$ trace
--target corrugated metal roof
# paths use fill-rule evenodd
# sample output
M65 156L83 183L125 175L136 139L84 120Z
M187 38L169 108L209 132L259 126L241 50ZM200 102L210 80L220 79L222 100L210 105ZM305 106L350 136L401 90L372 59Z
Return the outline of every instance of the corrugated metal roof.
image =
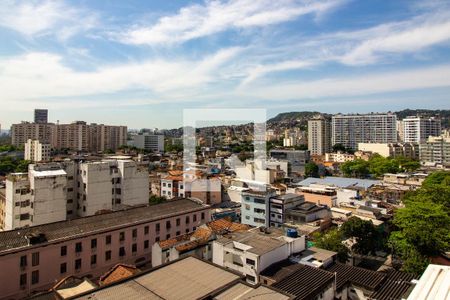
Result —
M317 178L309 177L304 180L297 183L297 185L306 187L312 184L318 184L334 186L342 188L349 188L366 189L372 186L380 183L381 181L377 180L361 179L353 178L335 177L331 177Z
M339 291L347 282L358 285L370 290L375 290L381 283L385 278L386 274L365 269L344 264L339 263L335 263L326 270L330 272L336 273L336 287Z
M291 297L278 292L268 287L262 286L255 288L249 286L243 283L237 283L237 284L218 295L214 297L214 299L221 300L232 300L230 299L237 300L252 299L267 300L286 300L291 298Z

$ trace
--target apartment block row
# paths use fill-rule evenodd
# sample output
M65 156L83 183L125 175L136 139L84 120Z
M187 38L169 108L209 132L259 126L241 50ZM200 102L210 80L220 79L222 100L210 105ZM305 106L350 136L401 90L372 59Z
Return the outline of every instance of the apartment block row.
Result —
M67 149L75 151L92 152L100 152L108 150L115 150L122 145L126 145L127 141L127 126L115 126L99 124L88 124L82 121L77 121L70 124L36 123L24 122L11 125L11 132L12 144L16 146L23 146L29 139L38 141L44 144L49 144L56 149Z
M153 243L191 232L210 220L210 207L195 200L181 199L152 206L148 206L92 216L69 221L64 221L9 231L0 232L0 264L5 272L0 272L1 294L0 298L19 299L38 291L46 291L61 279L71 275L90 278L97 278L118 263L133 264L141 266L151 263L151 251Z
M30 164L28 173L13 173L7 176L4 201L4 214L2 228L6 230L38 225L97 214L106 211L116 210L131 206L148 204L149 189L148 170L139 166L132 160L112 160L107 160L91 162L80 162L68 161L57 163Z

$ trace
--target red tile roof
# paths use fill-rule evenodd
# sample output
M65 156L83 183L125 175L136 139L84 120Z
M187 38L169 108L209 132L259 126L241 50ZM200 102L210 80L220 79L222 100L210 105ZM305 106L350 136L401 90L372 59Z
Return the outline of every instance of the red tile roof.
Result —
M100 285L105 285L118 281L122 279L127 278L139 272L140 272L140 270L134 266L118 263L120 264L117 264L106 273L100 277L99 282Z

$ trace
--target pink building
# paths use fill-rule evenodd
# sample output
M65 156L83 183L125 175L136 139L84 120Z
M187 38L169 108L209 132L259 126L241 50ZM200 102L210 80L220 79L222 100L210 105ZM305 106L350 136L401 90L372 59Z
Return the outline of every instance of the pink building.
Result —
M210 221L210 213L209 206L189 199L180 199L156 205L131 209L127 210L66 221L8 231L0 232L0 298L15 299L24 297L38 291L44 291L66 276L73 275L95 279L118 263L134 264L141 266L151 263L151 251L153 243L193 231L199 226Z

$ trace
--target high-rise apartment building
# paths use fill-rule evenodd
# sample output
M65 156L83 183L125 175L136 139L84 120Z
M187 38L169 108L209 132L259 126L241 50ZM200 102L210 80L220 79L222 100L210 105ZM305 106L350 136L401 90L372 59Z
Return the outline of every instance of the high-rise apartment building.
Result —
M35 109L34 112L34 123L39 123L44 124L48 123L48 110L46 109Z
M5 206L5 221L2 227L7 230L28 226L32 226L92 215L102 212L115 210L130 206L148 204L149 187L148 170L140 167L132 160L106 160L93 162L82 162L78 163L71 161L59 163L48 163L29 165L29 173L13 173L6 179Z
M11 128L12 144L16 146L22 146L26 143L28 139L37 140L42 143L51 144L54 149L68 149L73 151L92 152L100 152L108 150L116 150L122 145L126 145L127 139L127 126L114 126L99 124L88 124L82 121L77 121L70 124L44 124L23 122L19 124L13 124Z
M424 162L430 162L442 165L450 168L450 135L443 135L435 137L430 136L426 142L419 145L420 160Z
M323 155L326 153L331 151L331 124L330 120L322 116L309 120L308 121L308 149L311 155Z
M24 156L25 160L28 160L33 162L48 161L50 160L50 157L51 145L42 143L37 140L33 140L29 139L25 144L24 151Z
M441 121L439 118L429 117L431 118L426 118L414 116L410 116L402 120L403 126L403 141L411 143L422 143L426 142L429 136L439 136L441 133Z
M142 133L144 134L134 135L132 137L132 145L140 149L143 149L149 151L159 152L163 152L164 150L164 135L155 134L147 133Z
M396 115L391 113L380 114L376 113L372 113L370 114L359 114L347 115L337 114L332 117L332 145L341 144L348 148L356 150L359 143L393 143L397 141L396 122Z

